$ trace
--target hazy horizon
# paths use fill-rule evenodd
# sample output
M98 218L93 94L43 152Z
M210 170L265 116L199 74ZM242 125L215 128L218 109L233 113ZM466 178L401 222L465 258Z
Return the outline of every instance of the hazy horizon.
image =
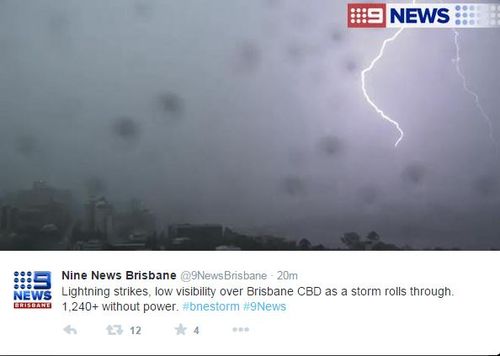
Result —
M490 117L498 147L490 141L487 123L464 88L455 67L456 50L453 31L437 29L408 29L387 48L386 54L366 79L370 95L385 112L400 122L406 136L397 149L393 146L399 135L393 126L379 117L362 96L360 73L377 55L383 40L393 34L395 30L347 30L345 23L346 1L301 0L119 0L2 0L0 10L0 194L31 187L33 180L46 180L52 187L70 189L81 203L89 192L105 195L111 202L139 198L154 212L160 225L172 222L219 223L242 231L274 234L338 247L341 234L355 230L363 235L375 229L386 242L417 247L500 248L500 128L500 71L494 69L500 59L500 29L470 29L460 31L461 65L471 88L478 93L485 111Z

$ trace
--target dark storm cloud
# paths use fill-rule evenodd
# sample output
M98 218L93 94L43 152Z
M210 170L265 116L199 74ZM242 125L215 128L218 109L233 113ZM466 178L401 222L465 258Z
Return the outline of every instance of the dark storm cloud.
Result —
M264 4L268 7L273 8L275 8L281 5L283 0L263 0Z
M130 143L134 143L138 141L140 137L141 131L140 127L136 120L128 117L122 117L115 119L112 125L112 131L114 135L122 140Z
M426 167L421 163L413 163L405 167L401 175L402 180L407 183L418 186L423 184L428 172Z
M255 43L251 41L245 41L237 46L236 57L236 69L242 72L249 73L253 72L258 69L261 64L262 60L262 52L259 46Z
M152 20L151 19L153 15L154 9L151 3L146 0L141 0L139 1L135 1L133 5L134 12L136 16L139 20L146 21Z
M31 135L20 135L15 139L14 144L15 151L21 155L25 157L29 158L33 157L36 153L40 151L39 141L33 136Z
M345 62L345 69L350 73L358 73L359 71L359 66L355 60L354 59L350 59L346 61Z
M345 31L341 31L340 29L336 28L332 30L330 34L332 40L336 43L340 43L344 42L345 38Z
M290 62L294 64L299 64L303 63L307 55L307 48L303 44L295 42L294 42L287 44L286 51L286 55Z
M380 232L382 240L401 245L424 246L499 247L500 159L488 140L488 132L472 97L465 91L452 60L455 54L453 31L410 29L388 45L384 55L366 77L366 88L374 102L406 131L404 141L395 149L396 129L371 107L361 91L360 72L376 57L383 42L394 30L356 31L345 28L346 1L152 0L43 0L5 0L0 2L0 165L0 193L29 187L34 179L46 179L50 184L84 194L101 191L112 201L125 201L135 196L150 205L163 227L174 220L221 223L239 229L267 227L262 231L337 247L345 231ZM469 30L461 34L463 70L498 132L500 71L495 70L500 53L499 30Z
M171 119L174 118L178 118L184 114L185 108L185 103L182 97L175 93L171 92L167 92L159 96L157 102L159 109L163 112L165 116Z
M340 155L344 152L345 146L343 142L339 137L333 136L329 136L322 138L319 142L318 147L320 151L324 156L333 157Z
M280 182L280 190L286 194L293 197L301 196L305 194L306 192L306 184L304 180L302 178L294 176L290 176L285 178Z

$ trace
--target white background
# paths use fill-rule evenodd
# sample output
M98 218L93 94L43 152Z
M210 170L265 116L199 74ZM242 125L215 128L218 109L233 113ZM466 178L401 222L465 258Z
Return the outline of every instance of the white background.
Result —
M494 252L177 252L0 252L0 338L0 353L71 354L325 354L498 354L500 350L500 281L500 254ZM205 299L171 297L169 301L229 302L266 301L273 303L287 303L288 311L283 313L199 313L177 312L151 314L145 317L136 313L105 313L79 314L63 312L61 306L61 273L63 269L84 272L95 270L110 272L137 270L171 271L180 274L183 270L267 272L275 277L278 269L299 273L299 281L278 282L271 278L268 282L224 281L184 283L180 280L163 282L165 286L186 287L191 285L220 287L241 286L319 286L324 288L381 287L451 287L456 296L442 299L401 297L395 298L310 297L228 298ZM13 272L17 270L48 270L53 272L53 310L13 310ZM127 333L120 336L108 336L105 329L108 324L122 324ZM142 283L124 280L117 282L100 282L100 286L129 285L138 287ZM174 329L180 322L188 327L187 336L177 336ZM128 326L141 325L143 332L141 336L130 336ZM69 324L78 330L78 335L68 335L62 329ZM248 333L234 333L232 329L239 326L250 328ZM200 335L192 334L194 326L200 326ZM159 282L141 282L150 288Z

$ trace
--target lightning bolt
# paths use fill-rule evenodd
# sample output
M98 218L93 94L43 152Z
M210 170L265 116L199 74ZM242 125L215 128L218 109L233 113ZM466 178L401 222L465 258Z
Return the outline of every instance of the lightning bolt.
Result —
M365 99L372 108L386 121L393 125L399 133L399 137L393 146L397 147L406 136L400 124L389 116L380 108L377 105L369 95L366 86L366 77L368 73L372 71L377 64L383 57L387 46L398 38L405 29L405 27L402 27L392 36L384 41L377 56L372 61L368 67L361 72L361 86ZM486 121L489 129L489 135L490 139L497 149L499 148L494 136L494 130L491 118L490 117L482 105L479 95L470 88L466 77L461 67L461 52L459 40L460 34L458 30L454 28L454 41L456 49L456 56L454 60L456 71L460 78L461 78L464 91L473 97L476 106L484 120ZM412 0L412 4L416 4L417 0Z
M377 56L373 59L369 66L361 72L362 89L365 99L374 110L385 120L392 124L397 129L399 133L399 137L395 143L394 147L397 147L403 139L405 135L399 123L390 117L381 109L377 105L372 99L368 93L366 86L366 75L373 70L377 63L381 60L384 55L385 50L388 44L396 40L406 28L402 27L391 37L385 40L382 45Z
M475 104L481 115L486 122L488 126L490 139L494 145L498 148L497 143L494 136L494 131L492 121L482 105L478 94L469 88L467 79L461 67L461 52L459 39L461 35L457 29L453 29L454 35L454 40L456 51L456 56L454 60L456 71L460 78L461 78L464 91L473 97Z

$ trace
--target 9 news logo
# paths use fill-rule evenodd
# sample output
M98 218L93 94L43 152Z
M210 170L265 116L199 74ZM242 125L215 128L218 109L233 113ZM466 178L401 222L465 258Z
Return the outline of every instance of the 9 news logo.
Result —
M386 4L383 3L379 4L369 3L371 4L348 4L348 27L357 28L386 28Z
M500 27L500 4L496 3L406 3L391 2L393 3L349 3L347 7L347 27L352 28L452 28L489 28Z
M50 309L52 306L51 302L52 297L51 292L51 272L45 271L15 271L13 275L14 289L13 297L14 299L14 309Z

